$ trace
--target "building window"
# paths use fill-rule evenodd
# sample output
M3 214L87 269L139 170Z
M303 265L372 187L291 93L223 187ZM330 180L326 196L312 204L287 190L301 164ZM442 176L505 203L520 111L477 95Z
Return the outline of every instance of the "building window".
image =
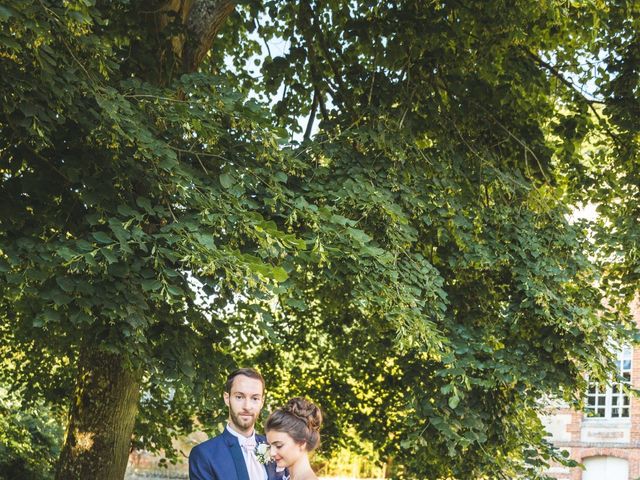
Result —
M618 354L617 363L617 373L620 376L608 385L604 386L595 382L590 382L588 387L586 407L586 415L591 418L628 418L630 415L630 405L629 388L631 384L632 352L632 348L625 348Z

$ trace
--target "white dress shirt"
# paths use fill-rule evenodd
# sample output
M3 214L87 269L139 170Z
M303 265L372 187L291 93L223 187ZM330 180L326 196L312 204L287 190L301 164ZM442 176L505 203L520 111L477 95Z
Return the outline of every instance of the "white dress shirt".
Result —
M258 460L255 455L255 447L257 443L255 437L255 430L250 437L246 437L236 431L228 424L226 428L231 434L237 438L245 461L250 480L267 480L267 475L265 467Z

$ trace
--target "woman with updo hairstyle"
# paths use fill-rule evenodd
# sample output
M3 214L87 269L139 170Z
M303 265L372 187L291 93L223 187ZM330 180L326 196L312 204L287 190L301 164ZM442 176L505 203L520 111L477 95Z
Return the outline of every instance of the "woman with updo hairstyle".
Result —
M291 480L318 480L310 465L309 454L319 445L320 439L319 431L323 420L321 411L318 406L303 397L294 397L283 406L271 413L265 424L265 431L270 448L271 457L280 468L288 468Z

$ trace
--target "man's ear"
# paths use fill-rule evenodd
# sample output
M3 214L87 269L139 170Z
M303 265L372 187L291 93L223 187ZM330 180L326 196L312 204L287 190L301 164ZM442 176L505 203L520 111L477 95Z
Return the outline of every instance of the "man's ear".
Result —
M228 407L230 406L229 401L229 393L225 391L223 394L223 398L226 405Z

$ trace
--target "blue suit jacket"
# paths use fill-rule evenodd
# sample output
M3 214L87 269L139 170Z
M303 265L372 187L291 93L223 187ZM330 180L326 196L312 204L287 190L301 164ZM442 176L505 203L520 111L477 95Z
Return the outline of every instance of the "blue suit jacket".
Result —
M241 448L236 437L225 428L223 433L196 446L191 451L189 457L189 480L249 480L248 473ZM282 472L277 476L276 471L276 466L273 461L265 466L267 473L268 480L277 480L282 477ZM256 443L266 443L266 438L262 435L255 434Z

